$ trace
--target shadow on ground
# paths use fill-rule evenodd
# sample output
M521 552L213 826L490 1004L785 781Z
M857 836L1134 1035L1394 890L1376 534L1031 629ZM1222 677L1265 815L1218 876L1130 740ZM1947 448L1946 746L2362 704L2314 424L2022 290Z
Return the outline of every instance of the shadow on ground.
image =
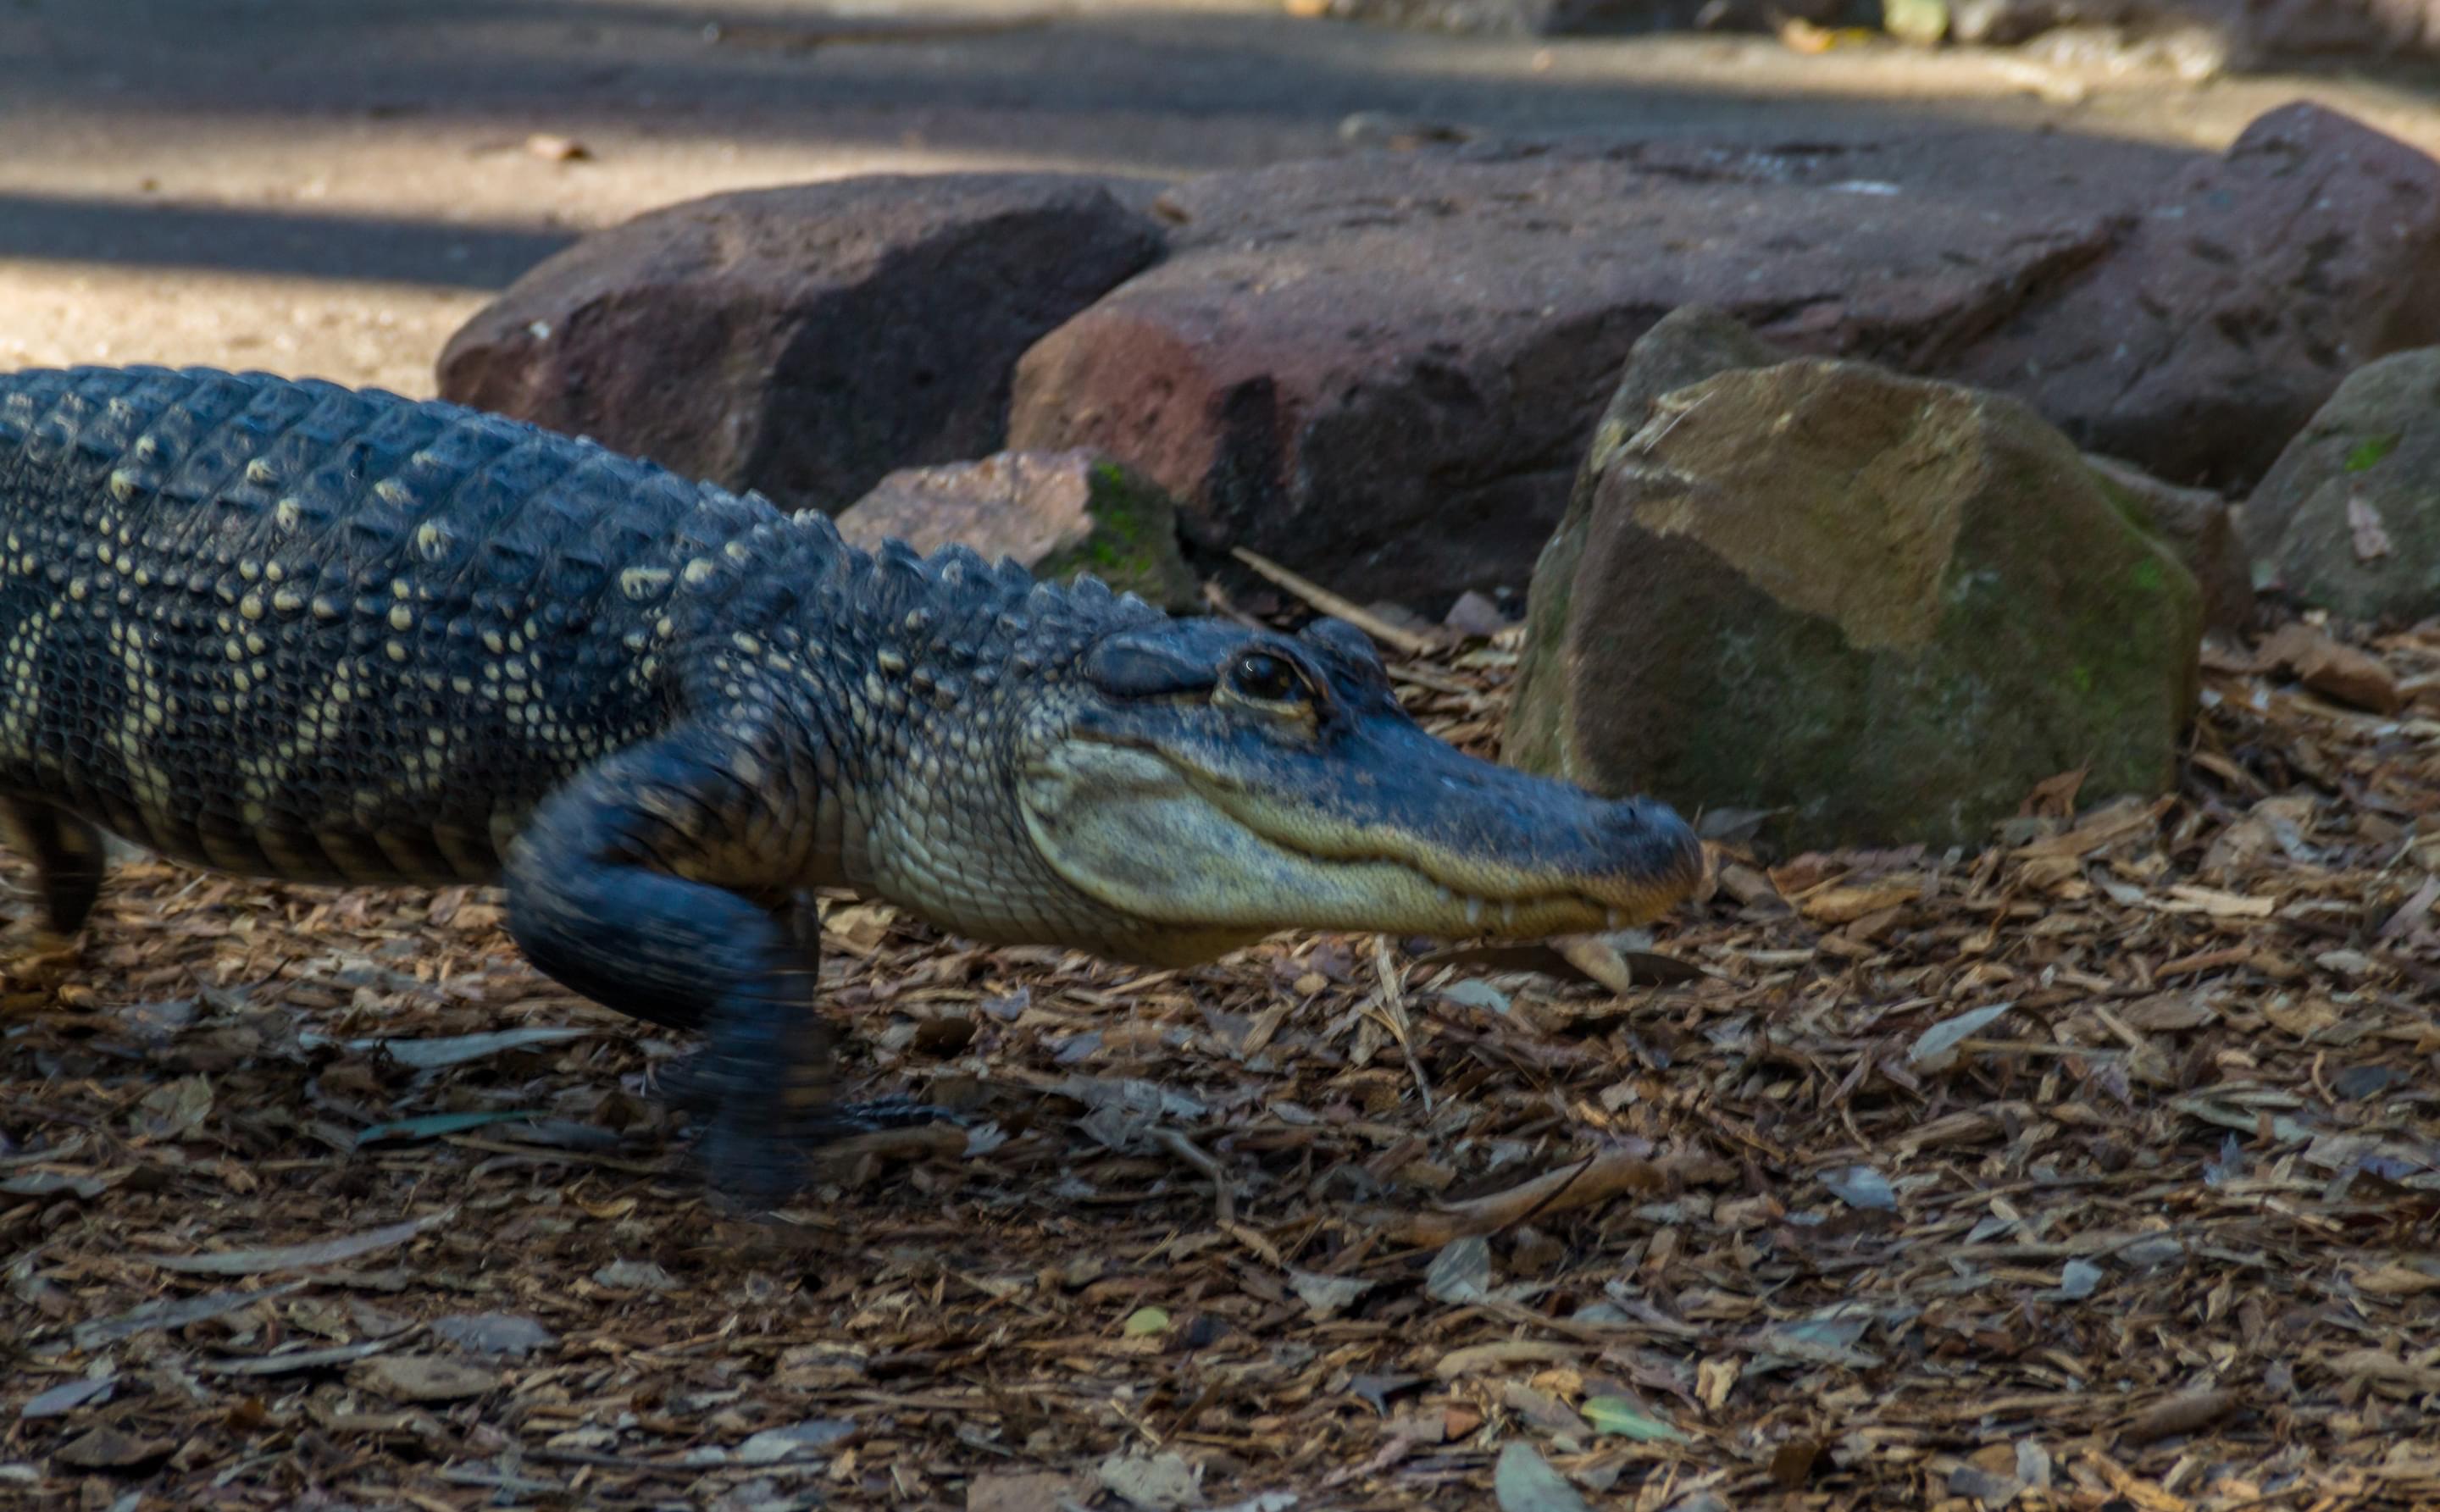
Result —
M1024 9L984 8L845 21L806 6L529 0L504 4L258 0L231 7L161 7L134 0L45 1L0 22L0 135L65 139L81 117L128 141L130 154L228 139L233 158L265 140L344 167L352 149L372 137L429 138L440 189L402 183L397 214L228 204L144 200L115 181L86 192L1 172L0 258L219 270L495 289L569 239L565 223L543 207L486 204L444 217L414 213L447 201L445 174L472 150L511 152L533 131L776 151L778 177L817 177L820 163L917 150L940 160L1172 174L1339 150L1338 123L1357 111L1469 125L1498 134L1595 133L1626 139L1695 136L1757 145L1900 138L1960 165L1956 173L1903 175L1982 185L1995 156L2025 171L2150 172L2178 148L2056 133L2021 98L1873 99L1773 88L1655 81L1649 63L1606 68L1632 46L1606 43L1536 74L1533 44L1376 32L1249 12L1093 9L1048 19ZM675 185L653 203L687 197Z

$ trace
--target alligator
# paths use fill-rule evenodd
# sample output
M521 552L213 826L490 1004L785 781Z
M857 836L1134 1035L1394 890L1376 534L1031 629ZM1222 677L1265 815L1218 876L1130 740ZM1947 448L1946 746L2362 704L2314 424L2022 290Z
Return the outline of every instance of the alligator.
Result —
M448 403L259 373L135 365L0 374L0 825L32 867L49 928L73 937L97 901L104 832L205 869L318 884L501 885L508 933L534 969L614 1011L702 1037L698 1153L715 1187L765 1198L789 1189L837 1037L816 1010L816 888L851 888L978 942L1052 944L1147 965L1192 965L1291 927L1446 937L1546 936L1653 919L1696 889L1702 851L1682 820L1655 800L1612 800L1466 756L1426 733L1403 709L1367 636L1331 618L1291 633L1166 614L1088 578L1055 587L966 548L852 550L819 511L794 513L577 438Z

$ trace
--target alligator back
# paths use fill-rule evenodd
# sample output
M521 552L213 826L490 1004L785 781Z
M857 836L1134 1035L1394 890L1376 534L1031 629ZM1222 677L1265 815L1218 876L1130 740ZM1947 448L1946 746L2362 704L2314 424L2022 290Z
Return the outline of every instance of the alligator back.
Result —
M0 796L68 809L169 855L208 866L318 882L440 881L492 878L508 839L545 794L588 763L667 724L671 702L638 651L646 608L676 566L780 517L775 509L584 442L451 405L255 374L130 368L20 372L0 380Z

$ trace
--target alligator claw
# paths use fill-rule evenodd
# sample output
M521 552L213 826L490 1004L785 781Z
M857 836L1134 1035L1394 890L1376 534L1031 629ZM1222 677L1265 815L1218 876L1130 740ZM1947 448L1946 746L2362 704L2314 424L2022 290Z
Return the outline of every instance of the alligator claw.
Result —
M701 1126L694 1153L714 1186L727 1195L757 1205L776 1205L803 1188L810 1175L812 1161L824 1147L856 1136L932 1124L967 1128L978 1122L974 1116L901 1094L855 1101L816 1101L790 1107L764 1089L759 1094L708 1061L708 1053L685 1058L659 1075L659 1091L669 1106Z
M932 1124L943 1124L965 1129L977 1122L970 1114L924 1102L910 1095L898 1094L857 1102L830 1104L805 1110L798 1115L800 1122L789 1131L794 1139L828 1142L855 1135Z

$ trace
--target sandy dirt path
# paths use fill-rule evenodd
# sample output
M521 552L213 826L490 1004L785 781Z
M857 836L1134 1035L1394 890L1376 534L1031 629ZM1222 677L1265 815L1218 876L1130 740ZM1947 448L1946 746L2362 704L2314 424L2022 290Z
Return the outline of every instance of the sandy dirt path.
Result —
M2260 110L2306 93L2440 151L2440 112L2410 79L2252 79L2197 87L2154 75L2062 74L2004 56L1796 55L1765 39L1493 41L1414 35L1299 20L1245 3L1029 8L1002 3L816 7L696 0L12 0L0 9L0 365L135 360L247 365L430 393L432 358L456 326L518 273L583 231L697 193L880 170L1046 166L1159 177L1341 150L1340 121L1361 111L1516 131L1813 139L1933 124L2000 130L2058 152L2084 136L2216 150ZM536 134L582 143L585 156L561 160L529 148Z

